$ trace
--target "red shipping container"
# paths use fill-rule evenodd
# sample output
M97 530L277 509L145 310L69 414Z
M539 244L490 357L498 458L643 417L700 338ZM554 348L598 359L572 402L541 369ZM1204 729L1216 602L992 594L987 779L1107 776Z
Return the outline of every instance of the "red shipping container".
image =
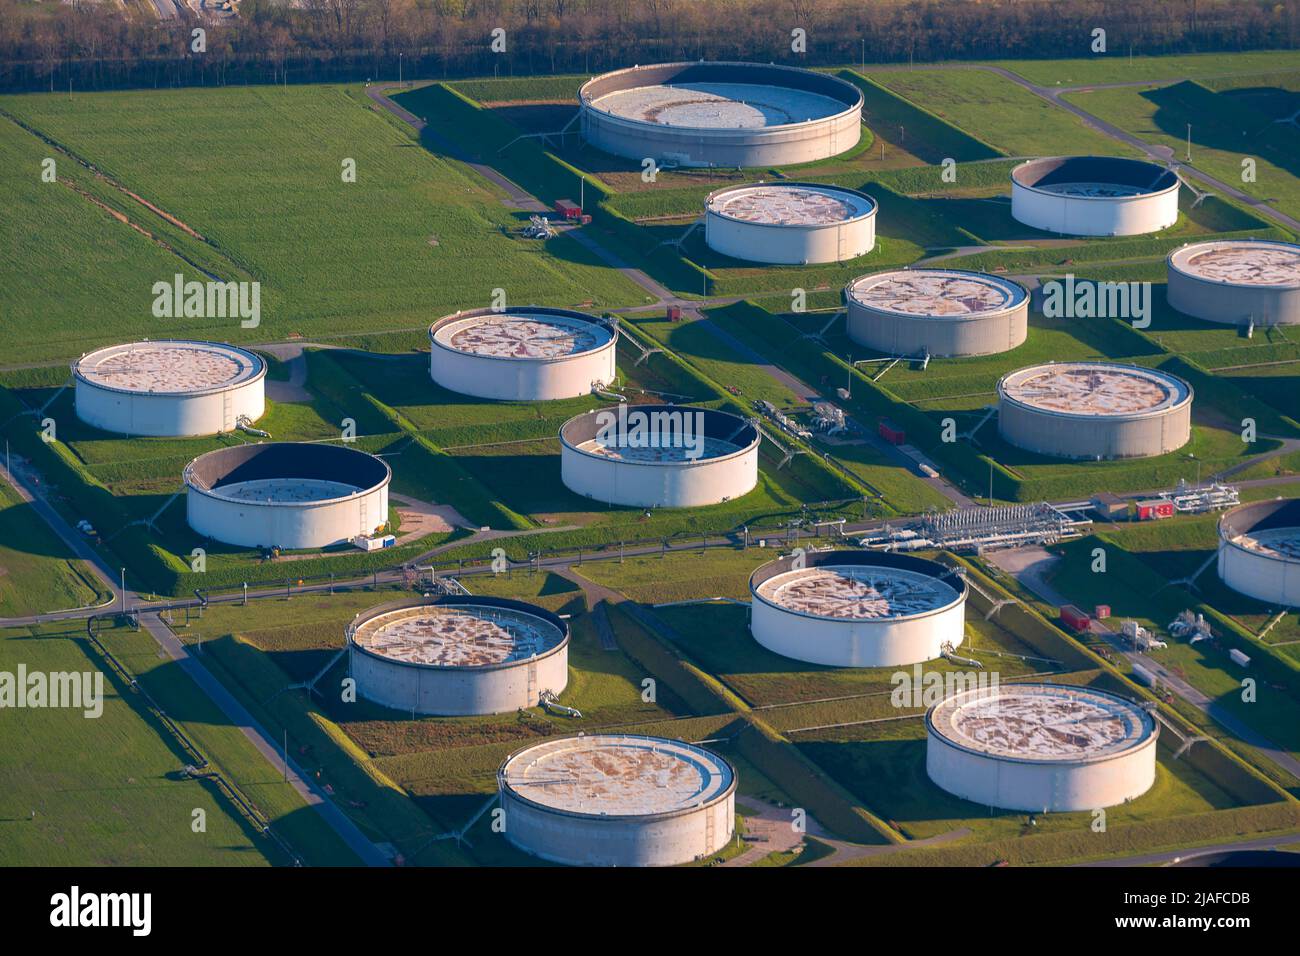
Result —
M1062 622L1075 631L1081 633L1089 630L1091 618L1073 604L1060 607L1059 612Z
M667 310L667 317L670 322L679 322L681 318L681 308L678 306L669 306Z
M905 432L886 420L882 419L878 423L878 432L880 436L890 443L896 445L902 445L905 441Z
M1109 605L1099 604L1095 606L1094 616L1100 620L1108 619L1111 615L1111 609Z
M1172 517L1175 512L1173 501L1158 499L1138 502L1136 507L1139 520L1152 520Z

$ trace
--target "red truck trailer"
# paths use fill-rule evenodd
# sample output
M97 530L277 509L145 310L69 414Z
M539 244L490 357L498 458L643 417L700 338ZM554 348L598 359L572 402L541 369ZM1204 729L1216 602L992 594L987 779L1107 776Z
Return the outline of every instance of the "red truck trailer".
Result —
M1089 631L1091 620L1089 615L1073 605L1064 605L1059 608L1059 615L1063 623L1077 633L1083 633Z
M557 212L566 219L573 220L581 220L583 216L582 208L568 199L558 199L555 204L555 208Z

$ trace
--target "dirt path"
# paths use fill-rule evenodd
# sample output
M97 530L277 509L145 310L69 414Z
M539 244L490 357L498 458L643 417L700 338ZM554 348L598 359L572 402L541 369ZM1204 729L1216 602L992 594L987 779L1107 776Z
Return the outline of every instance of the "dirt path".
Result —
M751 808L758 807L755 813L743 816L743 827L750 844L743 853L722 863L722 867L741 867L753 865L773 853L788 852L803 844L805 835L794 828L790 809L777 807L773 805L744 797L740 802Z
M451 505L440 505L393 493L390 489L389 499L395 503L401 522L401 531L396 540L397 547L433 533L446 533L458 528L471 528L472 524Z

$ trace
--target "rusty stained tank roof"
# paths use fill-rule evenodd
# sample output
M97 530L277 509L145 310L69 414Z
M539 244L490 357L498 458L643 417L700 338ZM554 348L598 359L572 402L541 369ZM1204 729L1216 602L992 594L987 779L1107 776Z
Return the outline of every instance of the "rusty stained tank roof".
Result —
M681 741L628 735L600 734L551 740L516 754L502 768L503 781L514 793L535 803L558 810L592 816L639 816L673 812L707 804L725 795L734 781L734 771L725 760L702 748Z

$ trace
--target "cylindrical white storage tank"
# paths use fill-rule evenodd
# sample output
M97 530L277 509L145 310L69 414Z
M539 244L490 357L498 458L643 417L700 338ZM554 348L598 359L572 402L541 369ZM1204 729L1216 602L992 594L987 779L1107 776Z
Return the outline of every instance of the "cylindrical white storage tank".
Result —
M434 383L460 394L495 400L532 401L572 398L590 394L596 384L611 385L616 377L616 346L618 333L616 324L572 310L528 306L464 311L440 319L430 327L430 372Z
M759 567L750 577L752 635L759 644L781 656L822 665L845 667L880 667L908 665L940 657L945 644L957 649L964 641L964 612L968 589L963 576L941 563L905 554L859 550L833 550L780 558Z
M1246 326L1300 325L1300 245L1275 241L1251 240L1215 240L1185 245L1170 254L1167 261L1167 301L1173 309L1206 321Z
M504 835L515 847L543 859L569 865L612 866L672 866L704 858L724 848L734 832L736 773L727 761L707 749L677 740L625 734L596 734L554 739L517 751L504 762L498 773L498 787L504 815Z
M1240 593L1275 606L1300 607L1300 499L1275 499L1241 505L1226 512L1219 521L1218 573L1223 582Z
M717 504L747 494L757 484L760 431L756 425L738 416L718 410L674 405L621 405L575 416L560 428L562 481L570 490L603 503L636 507L690 507Z
M72 364L77 415L85 423L104 430L129 435L159 437L185 437L209 435L234 430L241 417L254 422L265 412L264 389L266 362L254 352L221 343L181 340L140 342L111 346L90 352Z
M518 601L480 596L451 596L432 601L419 598L404 599L372 608L358 615L347 629L350 653L350 672L362 697L392 709L411 713L450 716L498 714L537 706L544 691L559 695L567 685L568 626L565 621L546 609Z
M887 355L904 356L927 354L933 357L977 356L1004 352L1018 347L1027 339L1029 292L1016 282L983 273L948 269L906 269L879 273L855 279L845 289L847 334L857 343Z
M1127 364L1103 362L1058 362L1024 368L1004 375L997 384L999 435L1010 444L1043 455L1067 459L1092 460L1156 456L1178 449L1190 439L1193 389L1185 380L1165 372Z
M587 143L614 155L636 160L653 159L659 166L708 167L768 167L810 162L836 155L856 145L860 138L863 95L856 86L828 74L773 64L698 61L634 67L600 75L584 84L579 92L582 134Z
M1012 217L1025 225L1063 235L1094 236L1126 236L1154 232L1177 223L1180 180L1176 173L1157 164L1125 158L1085 156L1041 158L1021 163L1012 170Z
M807 264L845 261L869 253L874 247L877 204L868 194L847 188L810 183L780 182L726 187L710 193L705 202L705 242L714 251L740 260L778 264Z
M232 446L209 452L191 461L184 470L188 523L198 534L232 545L257 548L312 549L346 542L362 535L370 535L388 522L388 490L392 473L387 463L375 456L342 446L312 443L273 442Z
M1134 702L1093 688L1047 684L1002 684L956 693L932 707L926 715L927 743L926 770L932 782L952 795L984 806L1028 812L1090 811L1124 803L1142 795L1154 784L1158 728L1151 714Z

